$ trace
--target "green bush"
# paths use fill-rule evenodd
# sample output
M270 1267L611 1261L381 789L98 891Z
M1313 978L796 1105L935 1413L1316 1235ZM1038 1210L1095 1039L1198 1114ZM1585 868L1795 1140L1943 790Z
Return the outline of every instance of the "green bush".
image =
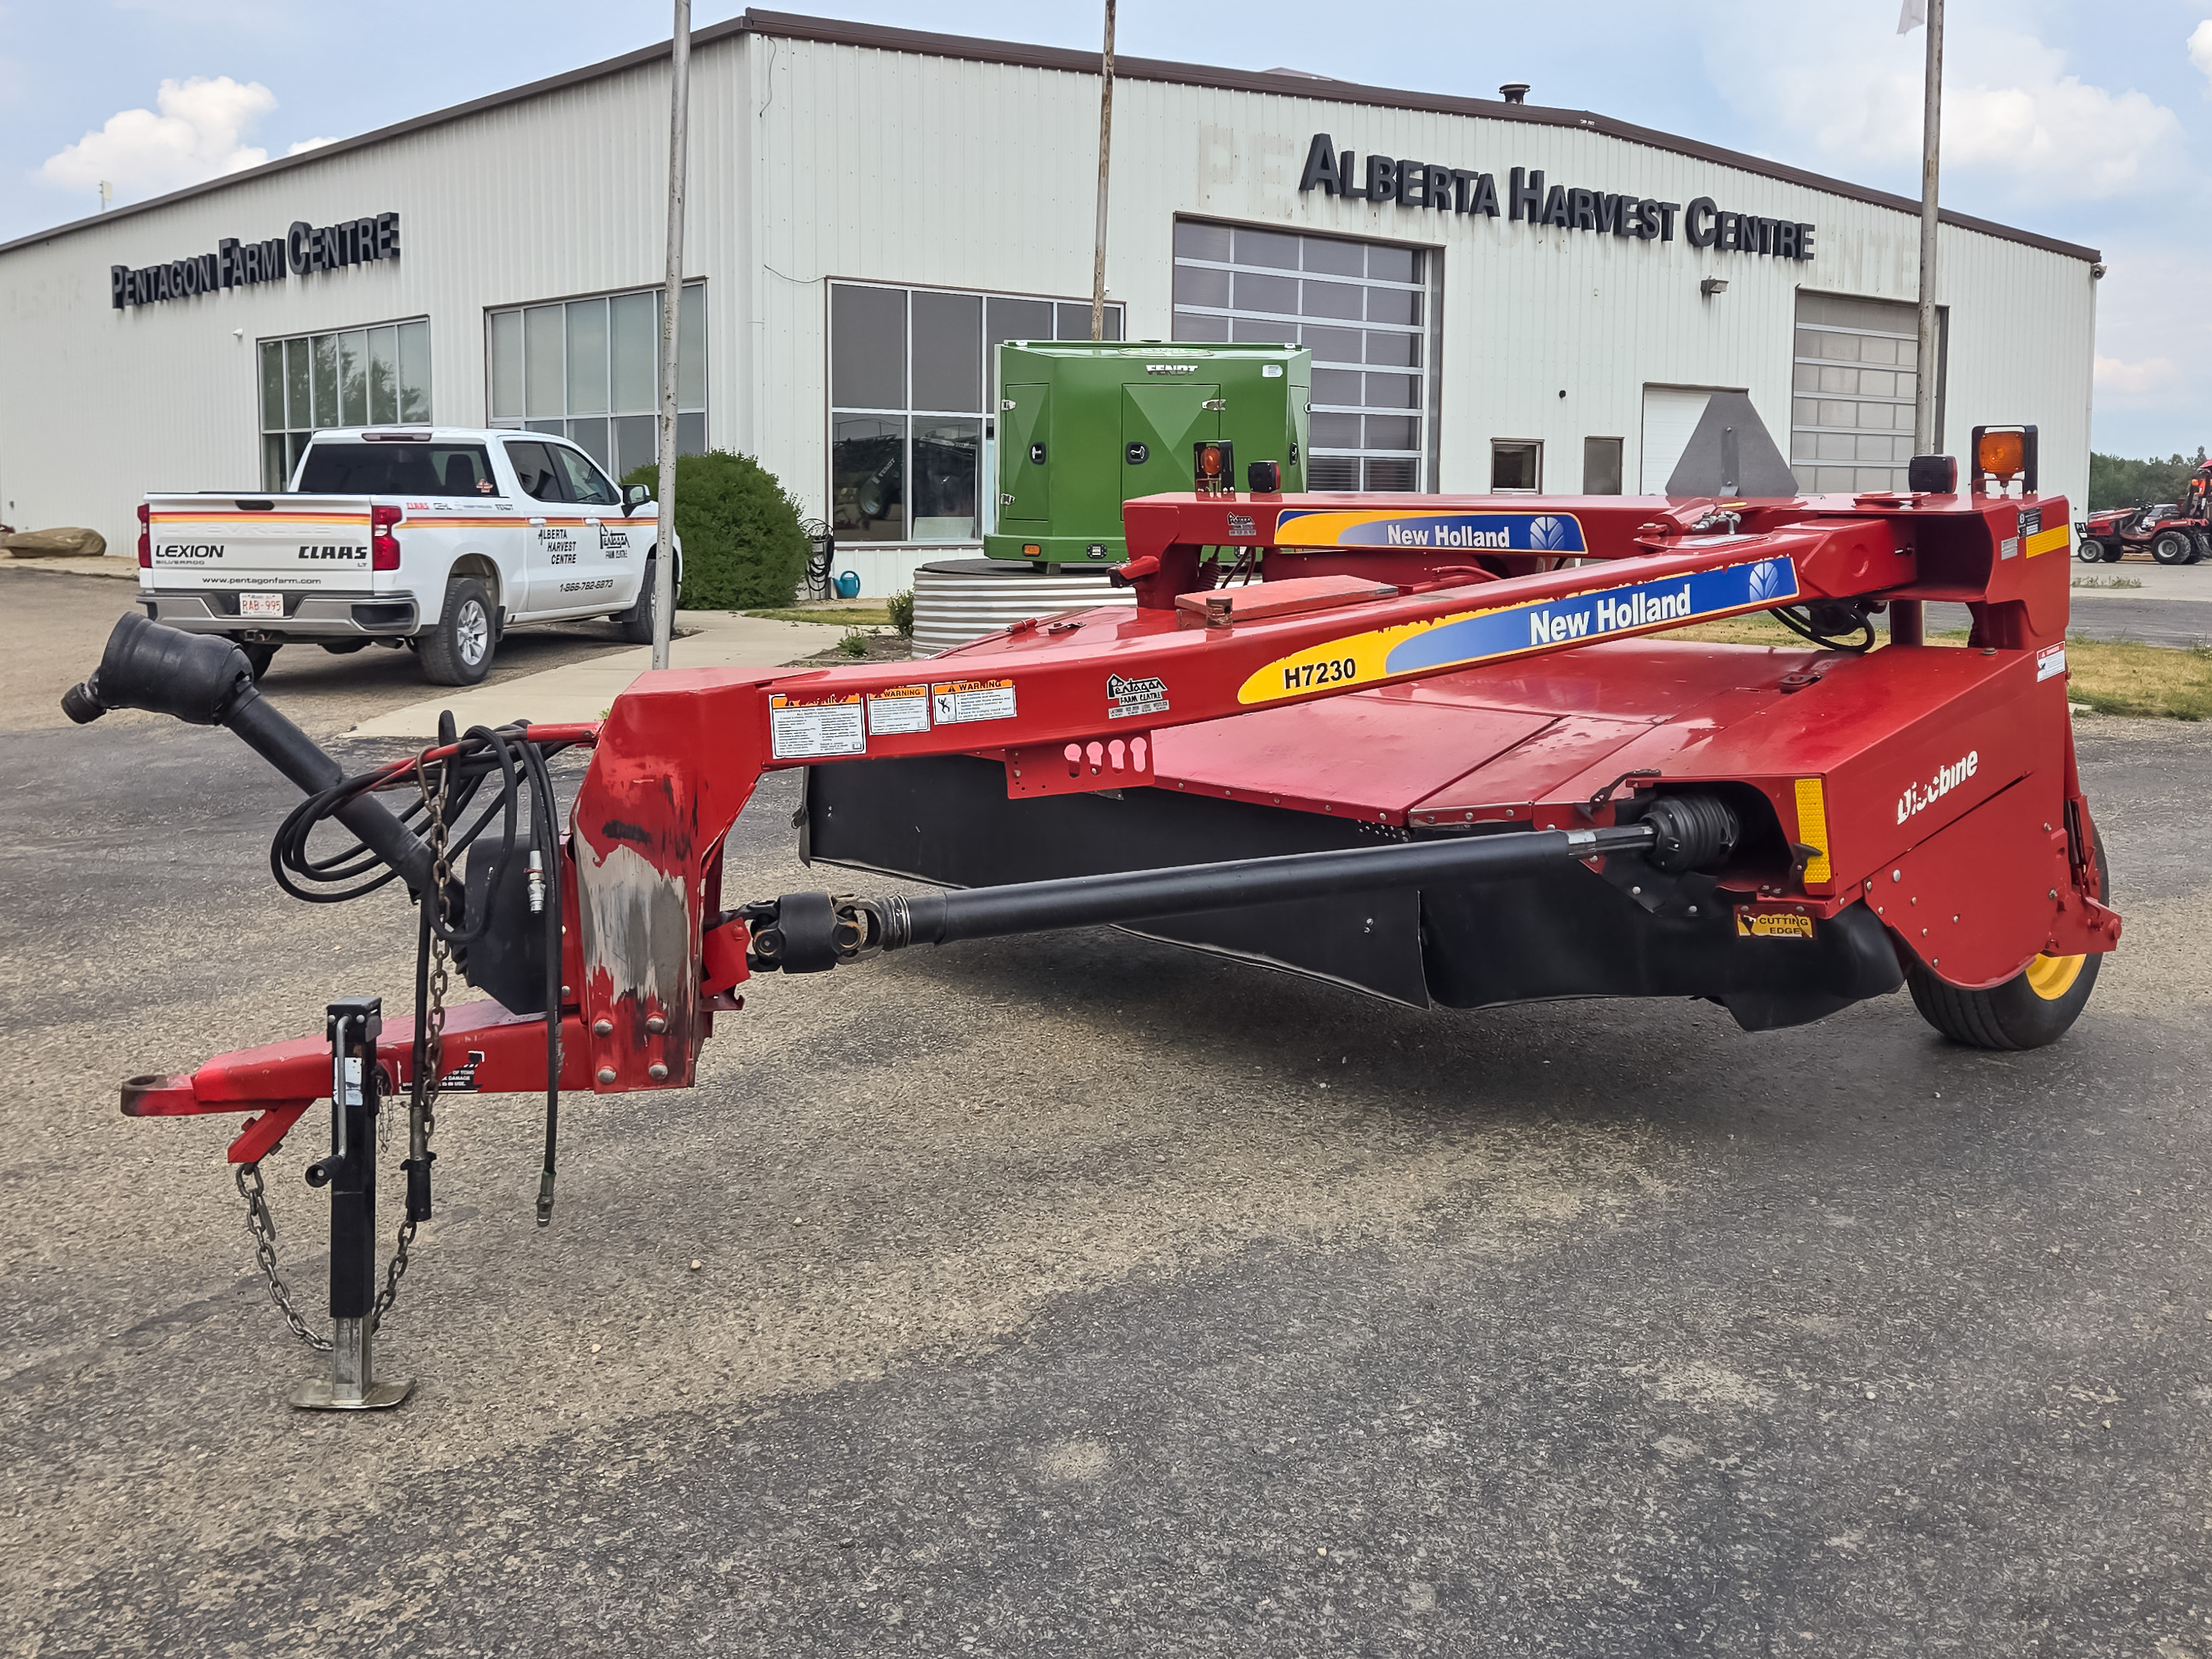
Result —
M897 592L890 596L886 602L886 609L890 624L900 635L911 640L914 631L915 599L911 590Z
M771 474L749 457L720 450L678 458L676 481L676 531L684 548L684 581L679 603L684 608L723 610L791 604L804 574L811 544L800 525L799 505ZM622 484L658 490L658 467L649 463L626 473Z

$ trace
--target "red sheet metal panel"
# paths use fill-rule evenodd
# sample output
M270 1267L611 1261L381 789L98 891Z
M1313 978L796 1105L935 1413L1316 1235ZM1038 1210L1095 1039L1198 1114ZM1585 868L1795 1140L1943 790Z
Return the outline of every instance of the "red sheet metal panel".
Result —
M2058 799L2056 787L2039 776L2022 781L1978 805L1863 883L1867 902L1918 958L1951 984L1978 988L2005 982L2048 945L2063 907L2060 896L2072 892L2064 830L2051 825Z

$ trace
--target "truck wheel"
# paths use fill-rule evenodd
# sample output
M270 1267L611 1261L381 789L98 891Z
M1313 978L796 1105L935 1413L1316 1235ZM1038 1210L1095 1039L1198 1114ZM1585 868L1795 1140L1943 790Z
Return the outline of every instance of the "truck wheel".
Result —
M2152 544L2153 557L2160 565L2179 566L2189 563L2195 551L2194 538L2186 532L2179 530L2166 530L2158 534Z
M2041 1047L2056 1041L2070 1028L2091 994L2103 958L2099 953L2065 957L2039 956L2013 979L1985 990L1966 990L1947 984L1913 959L1908 965L1905 976L1915 1006L1929 1024L1954 1042L1990 1050L2018 1050ZM2112 887L2100 833L2094 846L2103 902L2109 903Z
M649 556L643 564L643 580L638 600L629 610L617 614L614 618L621 639L630 644L652 644L654 636L653 608L657 576L657 557Z
M493 611L484 583L474 577L457 576L450 580L439 620L420 635L418 656L426 678L435 684L469 685L481 682L489 672L495 647Z

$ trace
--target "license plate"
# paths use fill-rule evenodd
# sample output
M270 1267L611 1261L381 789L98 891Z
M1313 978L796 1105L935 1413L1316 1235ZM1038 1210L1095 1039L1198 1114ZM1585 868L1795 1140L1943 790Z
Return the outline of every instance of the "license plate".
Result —
M246 617L283 617L284 614L283 594L245 592L240 594L239 614Z

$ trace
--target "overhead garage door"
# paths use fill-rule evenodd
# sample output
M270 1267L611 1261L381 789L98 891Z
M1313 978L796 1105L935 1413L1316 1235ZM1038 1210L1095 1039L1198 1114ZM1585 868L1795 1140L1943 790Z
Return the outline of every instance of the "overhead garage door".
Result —
M1644 393L1639 490L1645 495L1662 495L1705 410L1709 396L1715 391L1743 389L1646 385Z

